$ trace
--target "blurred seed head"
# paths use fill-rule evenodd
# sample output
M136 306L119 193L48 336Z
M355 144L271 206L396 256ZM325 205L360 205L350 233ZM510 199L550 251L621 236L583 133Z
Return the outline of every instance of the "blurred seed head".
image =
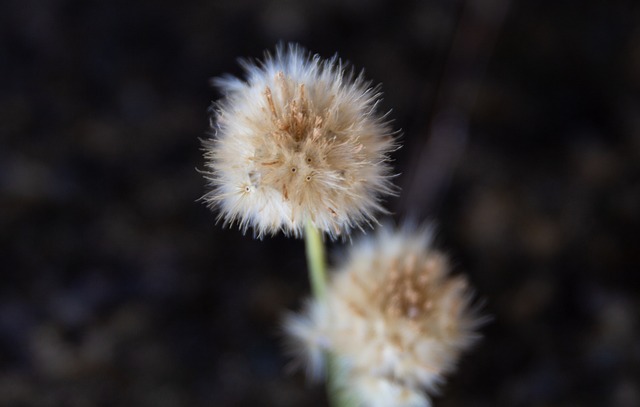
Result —
M352 389L365 406L428 406L430 402L424 391L434 395L444 380L444 375L453 371L460 354L474 343L478 337L477 329L483 321L471 305L472 296L466 279L462 276L450 276L448 259L440 252L431 247L431 231L406 227L398 232L385 228L374 238L366 238L352 247L343 263L336 271L324 299L309 301L302 314L289 316L284 325L295 354L306 363L311 377L321 377L324 370L324 353L328 351L339 359L350 381L346 387ZM385 404L382 400L394 400Z
M346 71L338 57L323 61L319 56L311 56L296 44L277 48L275 56L267 55L264 61L257 63L244 61L246 80L228 76L213 81L225 96L212 107L212 136L204 141L206 176L210 190L203 198L208 205L217 209L225 224L237 224L243 232L252 227L257 237L280 232L300 237L307 221L333 238L348 235L350 230L375 221L375 216L384 210L379 199L394 192L390 179L389 153L396 147L389 123L376 110L381 93L361 76Z

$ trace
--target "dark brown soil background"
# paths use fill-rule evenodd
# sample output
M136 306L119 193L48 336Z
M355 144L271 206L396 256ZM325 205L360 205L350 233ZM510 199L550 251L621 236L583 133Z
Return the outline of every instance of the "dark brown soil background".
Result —
M499 0L437 1L348 0L296 1L121 1L11 0L0 3L0 407L326 406L323 386L307 385L300 374L287 374L278 332L281 313L298 308L308 289L302 242L279 236L259 241L215 224L215 215L196 200L204 193L200 141L208 127L207 107L220 95L207 84L211 76L241 73L236 57L259 57L279 41L296 41L324 56L338 54L384 87L384 107L402 130L404 148L394 154L403 194L387 203L397 219L436 220L439 226L437 244L453 256L456 272L467 272L493 321L484 328L484 341L465 357L435 404L439 406L597 406L630 407L640 406L640 244L640 7L636 1L510 1Z

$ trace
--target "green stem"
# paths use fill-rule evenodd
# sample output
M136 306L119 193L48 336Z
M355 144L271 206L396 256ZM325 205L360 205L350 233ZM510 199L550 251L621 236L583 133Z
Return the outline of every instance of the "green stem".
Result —
M315 298L319 300L324 299L326 293L327 285L326 259L324 246L320 232L309 220L305 226L305 234L306 252L310 275L310 280L313 294Z
M325 298L328 284L326 261L325 249L320 231L309 221L305 224L305 237L306 253L309 269L311 286L313 294L317 301L321 301ZM335 357L328 353L326 355L328 392L329 402L332 407L350 407L354 405L353 401L349 397L346 393L344 388L340 385L343 380L339 375L339 371Z

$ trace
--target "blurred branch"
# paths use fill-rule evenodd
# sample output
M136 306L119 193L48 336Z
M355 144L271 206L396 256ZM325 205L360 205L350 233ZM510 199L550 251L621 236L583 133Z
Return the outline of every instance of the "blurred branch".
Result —
M403 188L403 197L397 204L396 213L418 219L434 215L450 183L454 171L465 149L469 136L469 117L475 104L479 89L506 15L510 0L467 0L463 2L459 20L452 38L450 49L437 89L435 101L424 130L418 131L426 136L421 147L415 149L406 173Z

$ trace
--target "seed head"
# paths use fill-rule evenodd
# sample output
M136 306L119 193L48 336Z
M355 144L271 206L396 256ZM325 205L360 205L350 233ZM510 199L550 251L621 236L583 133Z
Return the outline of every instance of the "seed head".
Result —
M327 350L340 359L350 381L347 385L366 406L426 406L431 403L423 391L434 394L444 379L444 375L452 371L461 352L467 349L478 337L476 330L482 322L470 305L471 296L466 279L462 276L450 277L448 261L444 255L430 247L431 235L428 230L417 231L406 228L396 234L385 229L375 238L362 241L351 249L345 262L336 270L324 300L309 302L301 315L290 316L284 325L295 350L307 363L311 376L321 376L323 369L323 353Z
M213 137L204 141L206 173L210 190L203 198L210 207L216 207L225 224L237 223L244 232L251 226L258 237L279 232L300 236L307 221L332 237L348 234L349 230L375 220L375 214L384 211L380 203L380 198L393 192L388 154L395 148L393 133L384 117L377 114L376 107L381 94L360 76L345 70L337 57L324 61L317 56L311 57L297 45L291 45L286 49L278 46L275 56L267 55L264 61L258 64L243 62L247 80L227 76L214 81L225 97L212 106Z

